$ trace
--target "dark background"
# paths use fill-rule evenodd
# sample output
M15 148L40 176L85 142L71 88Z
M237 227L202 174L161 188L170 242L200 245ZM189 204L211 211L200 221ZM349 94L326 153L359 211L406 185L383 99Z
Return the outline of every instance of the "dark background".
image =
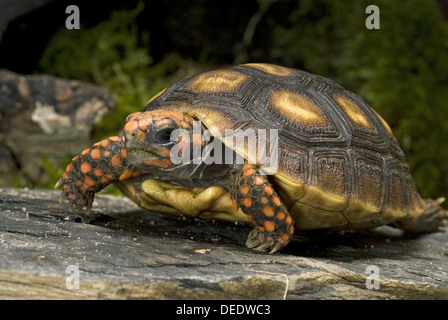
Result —
M24 74L47 74L97 83L112 91L116 100L116 110L107 116L97 127L95 134L98 138L114 134L122 125L125 114L140 109L149 98L168 85L183 76L212 68L247 62L267 62L293 67L333 78L348 89L361 94L390 125L405 153L418 189L424 197L448 196L448 49L447 0L304 0L292 1L258 0L194 1L190 0L140 1L74 1L55 0L17 1L0 0L0 67ZM81 27L78 31L65 29L66 7L73 4L79 6ZM365 26L366 6L376 4L380 10L380 30L368 30Z

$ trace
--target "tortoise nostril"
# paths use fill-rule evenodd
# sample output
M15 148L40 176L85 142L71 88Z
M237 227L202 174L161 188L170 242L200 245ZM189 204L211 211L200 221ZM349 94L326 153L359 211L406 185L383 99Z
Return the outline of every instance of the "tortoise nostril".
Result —
M137 138L137 133L134 131L130 131L132 132L126 132L125 136L126 140L130 141L132 140L136 140Z

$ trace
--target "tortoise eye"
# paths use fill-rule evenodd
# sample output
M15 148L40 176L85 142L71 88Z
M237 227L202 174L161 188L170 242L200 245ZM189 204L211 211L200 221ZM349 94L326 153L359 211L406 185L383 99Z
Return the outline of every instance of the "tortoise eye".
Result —
M154 136L153 137L156 143L161 144L166 144L172 142L170 138L172 133L175 129L176 128L169 127L165 127L155 132Z

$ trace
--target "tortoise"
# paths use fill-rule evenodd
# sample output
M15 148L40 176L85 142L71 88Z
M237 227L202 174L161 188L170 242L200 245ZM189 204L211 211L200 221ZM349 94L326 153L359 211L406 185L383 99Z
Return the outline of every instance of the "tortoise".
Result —
M360 96L348 91L331 79L290 68L270 64L252 63L205 72L179 80L149 100L142 111L130 114L119 134L96 143L76 156L68 166L55 187L63 185L60 201L68 198L70 210L90 214L95 193L112 183L141 207L155 212L183 215L208 219L246 222L255 225L247 239L246 246L255 250L277 252L290 242L295 230L327 229L354 230L392 224L409 232L429 232L437 230L448 215L440 206L444 199L422 199L416 189L403 153L389 126Z

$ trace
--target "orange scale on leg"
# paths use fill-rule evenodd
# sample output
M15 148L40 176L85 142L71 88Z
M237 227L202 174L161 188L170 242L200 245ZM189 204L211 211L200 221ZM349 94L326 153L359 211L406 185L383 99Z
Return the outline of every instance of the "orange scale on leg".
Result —
M96 185L98 183L90 177L89 178L88 176L84 178L84 183L89 186L91 187Z
M96 149L92 149L90 153L90 157L95 160L99 160L101 158L101 154L100 150L95 148Z
M249 164L245 164L242 170L244 170L245 171L250 169L253 168L253 165Z
M265 221L263 224L267 231L272 232L274 231L276 226L275 223L276 222L270 221Z
M251 207L252 206L252 202L251 198L247 197L245 197L242 202L243 205L247 208Z
M108 139L104 139L106 140L102 140L100 143L101 147L106 148L110 145L110 143Z
M266 186L265 188L264 186L264 191L267 195L271 195L273 194L273 190L270 186Z
M262 210L263 214L269 217L275 216L273 215L275 214L273 208L270 206L264 206Z
M286 218L286 214L282 211L279 211L276 216L278 220L284 220Z
M127 170L123 173L120 175L119 180L122 181L127 179L131 177L132 175L132 170L128 170L130 169Z
M98 168L94 170L94 174L98 177L104 176L103 175L104 173L102 169Z
M121 165L122 161L121 157L118 155L114 155L111 160L111 162L112 166L117 167L119 167Z
M246 178L254 174L255 170L254 172L254 169L250 169L246 171L243 176Z
M136 177L142 174L142 172L141 171L137 171L133 173L133 177Z
M241 193L244 195L248 195L250 191L250 189L248 185L243 185L241 188Z
M101 177L101 178L100 182L104 184L108 183L110 180L111 179L109 179L105 176Z
M292 235L294 232L294 226L290 226L289 231L290 234Z
M83 162L80 167L81 171L81 172L85 173L89 173L91 171L91 167L89 163L87 162Z
M269 199L266 197L264 196L260 198L260 202L265 205L269 203Z
M276 206L280 206L281 205L281 201L280 201L279 197L275 196L277 197L275 197L272 199L272 203Z

